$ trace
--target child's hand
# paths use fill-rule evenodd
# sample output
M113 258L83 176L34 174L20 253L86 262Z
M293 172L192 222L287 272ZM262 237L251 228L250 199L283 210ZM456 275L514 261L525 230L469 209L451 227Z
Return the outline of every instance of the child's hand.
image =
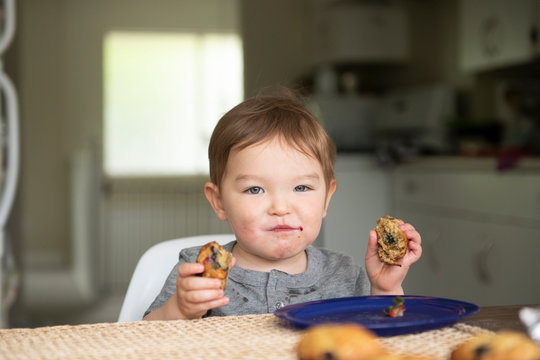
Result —
M189 319L200 318L210 309L223 306L229 303L229 298L224 296L224 292L221 288L221 281L217 279L200 277L196 275L203 273L204 269L203 265L198 263L182 263L178 269L178 278L176 284L176 303L182 318ZM234 268L235 260L233 257L232 266Z
M403 294L402 283L407 273L410 266L420 258L422 252L421 243L421 235L416 231L412 225L402 222L399 226L409 240L406 254L400 261L401 267L393 265L389 265L380 261L378 254L377 233L373 230L370 231L369 236L368 248L367 248L365 261L366 269L371 285L371 295L382 295L386 294L393 295L398 295Z

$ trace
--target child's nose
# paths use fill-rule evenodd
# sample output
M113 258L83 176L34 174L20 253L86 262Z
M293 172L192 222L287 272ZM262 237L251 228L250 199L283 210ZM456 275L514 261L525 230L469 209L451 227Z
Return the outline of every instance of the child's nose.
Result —
M290 208L289 203L286 197L281 195L276 195L272 197L272 202L269 210L271 215L282 216L290 213Z

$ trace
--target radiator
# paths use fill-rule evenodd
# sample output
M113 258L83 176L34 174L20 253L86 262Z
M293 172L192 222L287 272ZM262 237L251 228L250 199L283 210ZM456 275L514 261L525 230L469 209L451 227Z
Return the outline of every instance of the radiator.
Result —
M103 263L102 282L106 290L113 294L124 294L138 259L151 246L162 241L181 237L204 234L231 233L230 227L227 222L220 221L204 196L203 189L205 178L194 177L182 179L118 179L107 181L104 190L102 219L104 242L101 247Z

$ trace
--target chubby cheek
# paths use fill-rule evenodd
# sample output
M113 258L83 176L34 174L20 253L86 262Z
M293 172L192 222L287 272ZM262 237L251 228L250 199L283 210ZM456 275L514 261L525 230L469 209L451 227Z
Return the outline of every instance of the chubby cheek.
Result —
M253 238L257 236L258 224L256 216L251 216L248 214L232 214L228 219L233 231L238 237L245 238Z
M234 233L240 238L245 239L252 239L256 240L258 238L257 236L257 232L254 227L249 225L250 224L242 224L235 226L233 229Z
M319 234L320 230L321 224L312 224L311 226L305 227L303 231L299 234L298 241L298 242L303 244L307 244L306 247L312 244L316 239Z
M316 239L320 232L322 224L322 220L324 216L324 211L322 210L319 212L314 213L309 211L308 213L304 212L304 216L301 216L303 229L299 234L301 238L308 240L312 242ZM312 208L315 208L321 206L318 204L314 204Z

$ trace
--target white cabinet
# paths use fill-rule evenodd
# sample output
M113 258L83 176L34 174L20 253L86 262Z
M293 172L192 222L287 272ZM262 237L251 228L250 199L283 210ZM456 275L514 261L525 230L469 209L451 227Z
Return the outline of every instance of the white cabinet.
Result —
M413 224L422 236L423 257L412 266L404 284L406 293L454 298L485 305L540 303L540 263L537 258L540 253L540 172L530 172L498 173L494 170L443 170L409 169L404 166L395 171L393 190L395 215Z
M388 171L374 164L373 156L351 155L340 155L337 160L335 170L337 182L337 189L331 201L326 218L324 219L322 231L322 246L351 255L357 263L363 266L369 235L369 231L375 227L377 219L387 214L390 208L390 176Z
M492 69L498 67L518 64L531 60L536 56L538 48L538 26L539 0L521 0L517 1L499 0L461 0L460 5L460 67L466 71L474 71Z

